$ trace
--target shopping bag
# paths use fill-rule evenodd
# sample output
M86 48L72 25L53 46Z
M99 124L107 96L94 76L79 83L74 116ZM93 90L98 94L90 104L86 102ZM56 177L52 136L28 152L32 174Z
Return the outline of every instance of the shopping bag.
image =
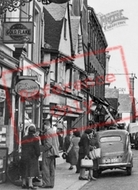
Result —
M92 159L88 159L84 158L85 159L81 159L81 167L88 168L92 168L93 166L93 160Z
M90 153L90 158L93 160L101 157L101 148L95 148L91 151L90 151L89 155Z

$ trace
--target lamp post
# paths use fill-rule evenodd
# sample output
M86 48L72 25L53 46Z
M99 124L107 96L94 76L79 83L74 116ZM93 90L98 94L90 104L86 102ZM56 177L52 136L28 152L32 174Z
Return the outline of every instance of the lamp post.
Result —
M16 9L18 8L25 5L26 3L30 3L31 1L35 1L33 0L0 0L0 16L6 12L7 10L11 12L14 11L18 10ZM38 0L36 1L40 2L45 5L52 3L60 4L68 2L70 0Z

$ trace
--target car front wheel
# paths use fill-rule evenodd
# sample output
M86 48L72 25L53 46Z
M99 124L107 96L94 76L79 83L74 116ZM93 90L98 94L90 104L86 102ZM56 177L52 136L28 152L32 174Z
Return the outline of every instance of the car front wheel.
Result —
M126 168L127 172L127 175L131 175L132 173L132 167L128 167Z

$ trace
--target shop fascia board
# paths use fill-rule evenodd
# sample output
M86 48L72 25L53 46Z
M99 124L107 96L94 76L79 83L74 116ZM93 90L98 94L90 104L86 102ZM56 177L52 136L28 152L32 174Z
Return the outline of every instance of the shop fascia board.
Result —
M19 64L19 61L16 59L12 57L11 57L2 51L0 49L0 62L4 65L10 68L15 69L16 72L16 69L18 72L19 68L18 71L17 69Z
M19 76L18 79L21 80L37 80L37 76Z

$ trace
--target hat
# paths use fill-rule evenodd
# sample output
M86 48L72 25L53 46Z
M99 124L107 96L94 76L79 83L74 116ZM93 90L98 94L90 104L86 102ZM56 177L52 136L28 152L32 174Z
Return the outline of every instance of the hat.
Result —
M34 124L30 124L28 131L30 133L35 133L36 132L36 128Z

